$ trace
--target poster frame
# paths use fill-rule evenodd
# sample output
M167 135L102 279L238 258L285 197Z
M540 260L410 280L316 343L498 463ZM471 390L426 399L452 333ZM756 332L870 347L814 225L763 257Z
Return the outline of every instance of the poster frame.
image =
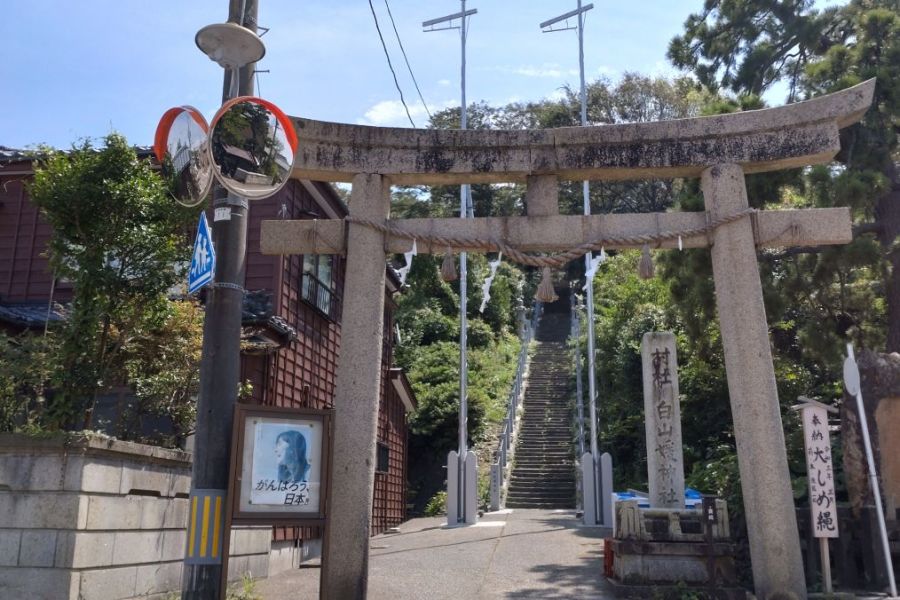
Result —
M331 486L331 469L333 409L291 408L244 404L239 403L235 406L228 494L229 515L232 523L238 525L259 525L324 527L326 520L326 512ZM321 423L322 431L320 454L321 458L319 505L317 511L292 514L284 511L247 511L242 509L240 501L241 493L245 486L252 486L252 452L248 464L244 464L245 434L247 420L255 417L284 420L294 420L299 424L305 424L313 421Z

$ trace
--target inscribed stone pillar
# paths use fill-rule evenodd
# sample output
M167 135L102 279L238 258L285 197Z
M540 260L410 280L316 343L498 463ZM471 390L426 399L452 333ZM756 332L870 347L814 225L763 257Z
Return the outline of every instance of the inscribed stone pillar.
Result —
M684 508L684 471L675 336L669 332L650 332L643 335L641 347L648 471L650 506L654 508Z
M363 600L366 596L372 499L374 488L377 424L380 390L385 284L385 258L383 234L365 226L349 223L347 234L347 246L342 318L343 336L336 371L335 407L331 467L332 484L328 500L327 519L320 598L332 600ZM354 176L349 208L351 216L381 221L388 217L390 205L390 183L380 175L362 174Z
M711 255L717 303L747 525L756 595L761 600L766 600L780 593L782 598L806 598L806 588L776 385L751 220L749 216L717 228L712 234ZM713 219L733 214L748 207L744 175L739 165L727 164L708 168L703 172L701 183L706 207Z

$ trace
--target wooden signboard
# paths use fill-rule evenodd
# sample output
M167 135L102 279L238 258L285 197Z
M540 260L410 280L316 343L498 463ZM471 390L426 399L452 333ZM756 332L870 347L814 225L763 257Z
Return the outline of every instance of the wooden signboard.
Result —
M235 409L230 500L232 523L255 524L318 526L324 525L326 514L326 503L330 482L331 424L332 410L288 408L238 404Z
M838 537L837 512L831 450L826 407L818 403L809 402L800 409L804 432L804 442L808 474L810 501L814 537L834 538Z

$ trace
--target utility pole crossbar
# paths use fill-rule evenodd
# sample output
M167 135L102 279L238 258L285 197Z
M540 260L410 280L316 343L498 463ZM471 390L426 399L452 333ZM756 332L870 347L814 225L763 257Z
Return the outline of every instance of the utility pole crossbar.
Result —
M543 22L539 25L542 30L553 25L561 21L565 21L572 17L582 14L594 8L594 4L588 4L588 5L578 8ZM577 27L567 27L563 29L554 29L546 31L547 32L561 31L573 29L577 29Z

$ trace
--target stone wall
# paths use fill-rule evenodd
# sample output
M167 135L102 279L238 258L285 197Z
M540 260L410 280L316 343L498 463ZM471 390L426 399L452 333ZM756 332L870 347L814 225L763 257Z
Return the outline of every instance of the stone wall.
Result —
M72 434L38 438L4 433L0 437L0 588L5 598L103 600L164 597L167 592L180 589L192 458L188 453L97 437ZM234 529L231 541L230 579L234 579L249 571L253 577L267 577L271 537L270 526Z

